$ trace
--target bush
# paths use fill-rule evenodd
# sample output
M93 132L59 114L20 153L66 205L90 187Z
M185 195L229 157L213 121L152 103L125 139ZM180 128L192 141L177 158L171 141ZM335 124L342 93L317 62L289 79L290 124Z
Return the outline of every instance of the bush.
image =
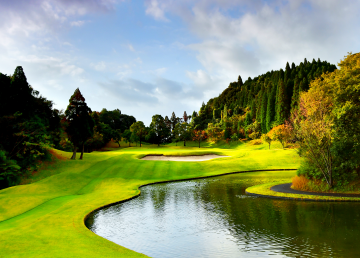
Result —
M15 160L11 160L6 157L6 152L2 150L0 150L0 189L15 185L19 182L21 174L20 168Z

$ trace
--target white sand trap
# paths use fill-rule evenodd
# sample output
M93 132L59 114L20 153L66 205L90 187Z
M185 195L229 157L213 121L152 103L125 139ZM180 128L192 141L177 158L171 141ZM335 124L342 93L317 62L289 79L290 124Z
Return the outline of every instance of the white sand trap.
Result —
M219 155L209 154L209 155L189 156L166 156L160 155L148 155L142 158L142 160L152 160L171 161L184 161L188 162L205 161L218 158L228 157L230 156L223 156Z

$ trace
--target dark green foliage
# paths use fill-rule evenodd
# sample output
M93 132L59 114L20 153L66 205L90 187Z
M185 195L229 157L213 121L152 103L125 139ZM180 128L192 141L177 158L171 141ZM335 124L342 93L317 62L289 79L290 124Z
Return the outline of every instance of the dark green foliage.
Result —
M10 177L1 183L2 187L15 184L21 176L27 175L27 168L37 169L37 162L46 158L49 146L59 146L61 133L59 111L52 108L53 103L42 96L29 85L22 67L18 66L12 76L8 76L0 73L0 148L7 156L0 161L0 166L8 166L5 164L17 164L19 167L16 173L12 170L13 177L10 181Z
M278 85L276 100L276 123L279 125L283 124L287 118L287 109L288 107L286 106L287 100L287 96L284 81L282 80L281 79Z
M275 110L276 92L276 87L272 87L271 90L271 91L268 97L266 113L266 129L268 133L272 128L272 123L274 122L275 118Z
M22 173L21 172L21 167L17 164L15 160L11 160L6 157L6 152L2 150L0 150L0 189L15 185L17 184Z
M122 136L125 142L128 143L129 143L129 147L130 147L130 143L133 142L132 131L131 133L130 129L126 129L123 133Z
M262 95L261 110L261 130L263 134L266 134L267 132L266 122L267 106L268 96L265 91Z
M65 112L66 119L68 123L68 127L66 128L66 132L70 141L74 144L74 149L72 159L75 159L77 147L82 147L82 152L80 158L82 160L84 144L87 140L93 136L95 123L90 115L92 111L87 105L84 98L80 91L78 87L74 93L69 100L69 104Z
M152 131L156 136L156 142L154 143L158 144L158 147L161 143L165 143L166 141L170 136L170 131L168 127L166 126L164 118L160 115L155 115L152 117L152 121L150 125L150 128Z

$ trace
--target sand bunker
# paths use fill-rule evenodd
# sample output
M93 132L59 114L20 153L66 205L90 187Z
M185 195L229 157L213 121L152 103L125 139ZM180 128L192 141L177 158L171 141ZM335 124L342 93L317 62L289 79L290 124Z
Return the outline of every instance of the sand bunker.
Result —
M146 156L141 159L144 160L152 160L171 161L183 161L192 162L201 161L205 161L217 158L228 157L230 156L225 156L210 154L211 155L192 156L168 156L150 155Z

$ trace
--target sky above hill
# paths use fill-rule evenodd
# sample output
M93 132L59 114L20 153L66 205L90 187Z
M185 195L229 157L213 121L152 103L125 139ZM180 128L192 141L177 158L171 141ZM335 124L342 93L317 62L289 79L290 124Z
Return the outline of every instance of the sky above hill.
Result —
M74 90L79 87L91 109L99 112L103 108L110 110L118 108L123 113L134 116L149 126L153 114L170 115L174 110L178 117L185 111L189 114L200 109L201 103L219 95L240 74L244 82L249 76L254 77L272 70L284 69L286 62L298 64L306 58L310 61L318 58L336 64L349 52L360 53L360 0L238 0L147 0L143 1L113 0L0 0L0 73L11 75L17 66L22 66L30 84L44 96L55 103L55 108L65 109Z

